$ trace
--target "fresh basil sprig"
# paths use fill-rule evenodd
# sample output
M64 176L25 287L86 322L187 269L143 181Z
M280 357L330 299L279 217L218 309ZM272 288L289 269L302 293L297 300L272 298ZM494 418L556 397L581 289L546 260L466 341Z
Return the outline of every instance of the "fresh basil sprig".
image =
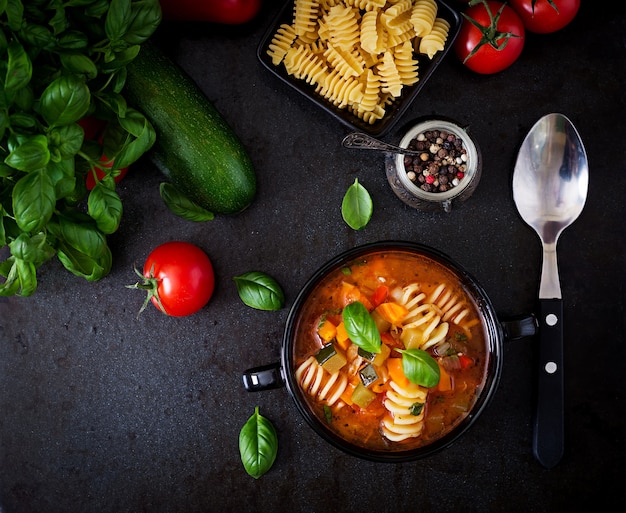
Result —
M248 474L257 479L267 472L272 466L276 458L278 450L278 437L275 429L272 423L267 418L260 415L258 405L254 413L247 421L242 428L239 435L239 447L241 460L245 469Z
M88 0L57 2L0 1L0 60L3 64L0 99L0 248L8 247L7 257L0 264L0 295L31 295L37 288L37 268L56 255L69 272L95 282L111 270L111 255L105 237L118 229L122 214L122 204L113 178L136 161L155 143L155 130L144 115L128 106L123 95L126 78L126 68L161 22L161 9L158 0ZM78 123L87 116L97 119L107 126L99 140L86 140L84 128ZM85 186L86 173L94 173L97 167L106 172L90 193Z
M381 344L382 343L380 333L373 319L365 306L358 300L347 305L343 310L342 317L348 334L351 341L360 348L371 353L376 353L380 352Z
M169 182L162 182L160 185L160 195L165 204L172 213L184 219L195 222L209 221L214 219L214 214L192 201Z
M439 382L440 378L440 370L437 361L427 352L420 349L412 348L404 350L397 349L402 355L402 365L403 371L408 380L414 383L428 388L436 386Z
M359 230L365 227L370 221L373 211L373 203L370 195L366 188L358 182L356 177L354 183L349 187L344 196L341 209L343 219L348 225L355 230Z
M240 298L247 306L260 310L278 310L283 307L285 299L283 291L277 281L272 277L262 272L255 271L242 274L233 278L235 282Z

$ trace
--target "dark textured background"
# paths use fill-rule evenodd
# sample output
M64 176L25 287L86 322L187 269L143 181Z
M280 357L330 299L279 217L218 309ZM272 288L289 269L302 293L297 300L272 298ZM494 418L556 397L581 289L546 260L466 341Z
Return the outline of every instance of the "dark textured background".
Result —
M256 21L247 27L222 27L200 23L162 24L159 35L171 56L192 76L246 145L257 170L259 194L249 210L198 225L171 215L158 195L159 174L148 161L137 164L119 188L125 210L120 230L110 238L114 259L112 274L94 285L73 276L54 261L40 270L38 291L30 298L0 299L0 512L5 513L189 513L214 511L303 512L386 511L540 512L585 511L602 498L625 512L624 467L626 248L624 197L626 190L626 19L624 5L609 8L585 0L575 21L560 33L528 36L523 56L510 69L493 76L472 75L450 53L387 141L398 142L401 125L419 116L446 116L468 125L484 156L484 174L475 195L449 214L421 213L402 204L387 185L383 156L344 149L339 143L348 130L267 72L257 61L256 46L281 5L268 1ZM537 294L541 255L539 239L519 218L512 200L511 177L518 146L534 122L548 112L562 112L574 122L585 143L590 163L589 195L582 216L562 234L558 249L565 316L566 451L561 464L545 471L531 456L534 339L507 342L501 383L488 409L462 439L435 457L394 466L357 460L327 445L303 422L285 388L254 394L244 391L240 374L248 367L277 361L288 310L303 284L326 260L354 245L386 239L412 240L434 246L454 258L481 282L499 313L506 315L533 311ZM217 277L216 291L208 307L190 318L169 318L150 308L137 320L142 294L124 287L135 280L133 265L141 265L152 247L174 238L196 243L212 257ZM274 467L258 481L248 476L241 465L237 443L239 431L257 404L278 430L280 447ZM286 307L277 312L255 311L241 304L231 277L255 269L273 275L286 291ZM343 223L339 209L344 192L356 177L370 192L376 207L369 226L357 233Z

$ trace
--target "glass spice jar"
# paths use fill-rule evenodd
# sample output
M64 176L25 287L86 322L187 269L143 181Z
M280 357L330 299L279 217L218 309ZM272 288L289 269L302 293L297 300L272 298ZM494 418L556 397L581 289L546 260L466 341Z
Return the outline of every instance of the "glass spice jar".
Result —
M404 202L414 208L425 211L439 211L450 212L453 204L462 202L471 196L478 184L482 170L482 159L478 148L466 129L451 121L434 119L421 121L408 130L399 143L399 147L418 150L421 154L413 157L397 154L388 156L386 160L387 179L395 194Z

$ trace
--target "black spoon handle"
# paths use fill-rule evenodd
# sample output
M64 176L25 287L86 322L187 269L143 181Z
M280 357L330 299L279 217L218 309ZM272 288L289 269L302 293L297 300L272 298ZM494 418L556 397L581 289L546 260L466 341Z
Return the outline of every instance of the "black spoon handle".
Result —
M534 421L533 452L536 459L546 468L553 468L561 459L564 452L564 390L563 367L563 339L562 320L563 308L561 299L540 299L539 338L539 359L536 408Z

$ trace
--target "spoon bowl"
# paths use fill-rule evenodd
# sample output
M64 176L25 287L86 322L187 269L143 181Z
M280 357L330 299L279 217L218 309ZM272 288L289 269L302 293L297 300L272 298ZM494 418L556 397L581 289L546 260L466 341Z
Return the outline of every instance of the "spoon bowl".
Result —
M586 200L589 174L587 156L581 139L575 127L565 115L554 113L544 116L536 122L525 138L520 148L513 176L513 198L523 220L536 231L542 243L543 256L539 295L539 333L540 337L538 381L533 440L533 451L536 458L544 467L551 468L559 462L564 450L563 416L564 412L563 381L563 354L562 299L558 270L557 251L557 242L562 231L576 220L582 211Z

